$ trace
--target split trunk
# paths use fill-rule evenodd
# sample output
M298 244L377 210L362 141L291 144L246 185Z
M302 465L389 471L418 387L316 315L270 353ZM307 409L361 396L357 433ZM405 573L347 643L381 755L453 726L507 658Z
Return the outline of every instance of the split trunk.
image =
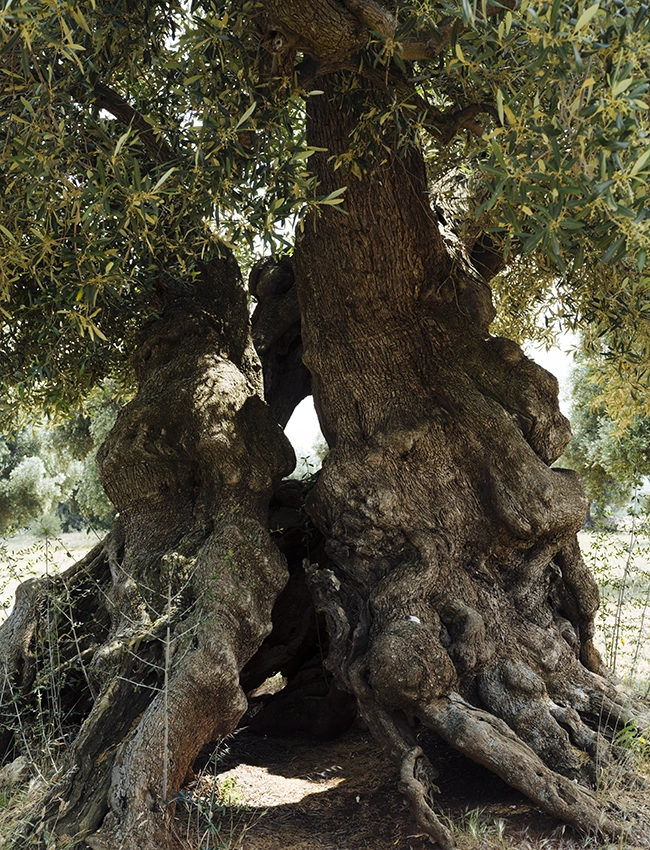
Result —
M401 786L421 826L445 848L453 842L431 807L434 773L415 736L418 724L428 726L467 756L485 765L555 816L586 831L616 832L618 827L590 791L616 725L626 720L623 699L607 679L592 639L598 593L575 542L587 508L580 482L572 472L550 468L569 440L569 425L558 409L558 383L509 340L489 336L493 312L484 247L446 238L431 207L422 155L387 150L362 179L346 175L345 217L331 207L306 225L274 286L258 272L254 285L260 298L256 336L263 357L270 406L282 422L310 386L299 353L310 371L315 402L330 451L306 506L326 542L326 552L304 564L316 607L328 618L329 666L338 687L327 696L337 711L348 711L336 694L350 693L377 740L389 749L401 771ZM74 651L85 666L83 721L54 789L33 814L25 840L49 831L84 839L94 849L155 850L165 847L174 798L203 743L233 730L246 707L245 692L267 672L298 670L311 627L300 620L298 642L284 626L296 612L279 596L275 632L255 655L270 629L272 607L287 579L285 560L269 534L269 499L294 457L262 397L261 368L250 342L245 294L232 257L210 263L193 292L168 293L163 317L145 329L137 357L139 393L121 415L100 456L102 479L120 515L106 543L54 585L65 590L73 609L100 612ZM334 171L332 158L349 150L349 135L366 100L381 95L338 79L321 81L328 95L310 99L310 144L327 150L311 158L324 194L340 187L342 171ZM14 613L0 634L6 688L24 702L34 683L34 651L45 584L23 587ZM284 485L284 501L299 501L301 490ZM259 325L275 308L279 318Z

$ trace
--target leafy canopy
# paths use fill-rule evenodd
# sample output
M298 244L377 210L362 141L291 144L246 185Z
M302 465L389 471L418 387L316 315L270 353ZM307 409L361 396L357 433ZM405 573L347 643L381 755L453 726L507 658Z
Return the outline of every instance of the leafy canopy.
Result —
M516 299L508 298L510 270L494 285L501 302L525 312L532 302L565 323L589 322L597 338L644 369L649 361L648 188L650 177L648 58L650 53L647 5L639 3L520 0L501 6L462 0L399 2L390 7L397 25L389 34L368 29L366 47L351 57L358 72L383 81L385 108L372 104L358 118L349 153L340 160L341 190L322 198L309 171L309 151L304 134L304 104L314 88L301 51L274 57L265 42L270 21L263 2L227 0L153 2L149 0L6 0L0 13L0 378L5 418L21 403L49 407L72 405L105 375L123 372L137 326L156 309L158 286L189 286L203 262L225 245L256 251L265 243L275 249L285 240L288 227L324 204L340 205L350 179L365 179L374 157L414 144L423 147L435 181L453 172L462 175L460 234L473 239L480 230L498 241L516 269ZM420 55L409 46L421 42L430 46Z

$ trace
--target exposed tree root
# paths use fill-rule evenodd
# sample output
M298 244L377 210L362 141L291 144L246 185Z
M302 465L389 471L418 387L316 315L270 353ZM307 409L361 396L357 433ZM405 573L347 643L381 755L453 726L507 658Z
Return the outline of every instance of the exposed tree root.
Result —
M443 826L433 812L430 796L432 790L437 790L430 781L431 767L420 746L408 750L403 759L401 767L399 789L405 796L410 808L416 819L429 836L435 840L442 850L450 850L456 845L450 832Z
M472 706L455 693L438 700L420 710L421 719L463 754L491 770L550 814L588 834L602 833L608 836L617 836L622 830L602 810L593 793L549 768L512 730L506 723L489 713Z

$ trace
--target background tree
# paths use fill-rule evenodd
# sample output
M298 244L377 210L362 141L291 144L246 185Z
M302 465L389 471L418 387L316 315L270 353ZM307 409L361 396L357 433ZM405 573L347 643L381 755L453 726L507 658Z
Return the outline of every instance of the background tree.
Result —
M4 413L23 403L68 407L101 378L124 371L130 353L138 388L98 454L101 481L120 515L106 541L51 586L86 614L84 696L74 695L63 770L16 840L37 842L52 833L95 848L165 847L174 797L203 742L232 730L246 706L245 692L271 672L296 670L310 626L292 621L287 596L304 586L299 545L269 536L269 519L305 499L301 484L277 485L293 466L292 454L279 426L310 387L330 450L305 504L322 540L304 567L315 605L329 623L329 667L337 693L351 693L370 728L401 768L401 786L422 828L444 848L454 843L430 806L434 774L410 724L426 726L557 816L587 831L620 832L616 811L602 811L591 791L602 763L616 756L612 735L630 717L592 642L598 592L575 541L587 506L577 475L550 468L569 440L568 424L557 408L557 382L509 340L491 335L493 286L503 304L553 301L555 315L593 328L638 357L648 340L647 211L650 144L647 128L647 7L563 2L492 5L268 0L260 4L203 0L194 3L12 4L0 13L3 59L1 200ZM28 708L39 642L43 585L24 587L0 639L6 686ZM258 301L252 329L233 245L286 242L287 223L299 219L293 252L255 266L248 285ZM9 755L20 746L7 712L2 745Z
M120 405L118 389L112 382L106 382L95 389L85 404L85 410L58 424L43 420L39 425L25 426L16 433L3 439L1 448L2 466L0 481L1 526L3 531L20 529L31 523L39 523L54 533L90 525L105 529L110 527L115 512L99 482L95 460L96 453L114 423Z
M120 387L110 380L105 380L95 390L86 401L84 410L54 429L52 439L59 450L70 452L79 459L81 466L79 478L72 494L72 503L68 508L71 521L78 523L80 519L87 525L106 529L110 528L115 512L101 485L96 464L96 454L115 422L118 413L124 402L124 394Z
M631 413L619 410L622 421L614 419L608 414L603 397L607 391L598 382L598 370L586 359L573 371L571 382L572 427L573 436L561 462L578 471L582 477L590 504L590 516L592 520L604 519L612 509L620 508L629 503L634 485L639 486L643 478L650 474L650 421L640 412Z

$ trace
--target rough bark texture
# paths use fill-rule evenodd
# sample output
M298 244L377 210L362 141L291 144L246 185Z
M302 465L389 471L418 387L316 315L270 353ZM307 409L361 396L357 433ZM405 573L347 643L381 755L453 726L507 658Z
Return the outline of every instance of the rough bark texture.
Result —
M394 21L384 8L372 0L346 0L339 2L332 0L266 0L265 4L270 17L271 32L267 38L268 47L274 52L280 53L290 48L304 51L318 61L338 62L346 59L365 46L369 28L391 35L394 30Z
M293 468L293 451L262 400L261 368L250 342L245 291L233 258L212 261L192 292L169 294L163 316L144 331L136 362L139 390L134 400L122 411L98 458L103 484L119 512L117 524L97 558L110 568L111 584L106 606L110 614L110 633L94 653L91 672L99 693L68 755L64 768L39 817L58 835L84 838L88 847L159 850L167 845L166 823L173 808L172 801L203 743L232 732L247 705L238 674L270 630L272 604L288 578L283 557L271 540L267 525L268 501L274 485ZM22 629L23 655L29 657L29 616L22 625L18 611L3 628L6 638L5 671L15 676L18 667L12 630Z
M402 765L402 787L423 828L444 847L453 846L450 834L436 818L428 801L433 777L425 756L416 746L408 721L418 718L467 755L490 768L556 816L586 831L617 832L617 824L601 811L588 787L596 780L596 759L611 749L598 732L606 715L614 727L624 713L623 698L607 680L592 639L599 592L580 555L576 539L587 505L576 474L549 466L561 453L570 436L568 423L558 410L558 383L509 340L491 337L487 329L494 315L488 287L460 251L448 251L429 205L422 158L414 151L405 156L390 155L363 180L347 179L345 226L336 211L325 211L316 223L307 225L293 257L301 309L304 358L311 371L317 409L331 449L307 506L325 536L332 569L307 566L317 606L328 615L331 647L328 664L342 687L353 693L370 728ZM370 91L335 95L331 78L318 86L331 94L310 101L309 142L327 151L312 158L324 194L340 187L342 180L330 158L347 150L349 134L364 98L382 96Z
M249 697L249 711L243 721L248 728L261 734L280 735L303 732L320 737L333 737L348 729L356 718L356 704L351 695L337 687L332 675L323 668L323 660L328 654L327 630L324 617L316 613L303 566L305 556L325 569L329 567L324 538L309 520L304 510L305 497L311 487L311 483L288 480L282 483L273 494L270 507L269 520L274 539L286 559L290 575L288 583L278 597L272 613L273 629L256 654L242 671L240 678L242 687ZM280 672L287 680L285 688L270 697L263 684L266 679Z
M264 379L264 397L277 421L282 427L286 426L297 404L311 393L311 376L302 359L303 355L300 314L292 264L288 257L282 257L276 262L271 258L263 259L253 267L249 279L249 290L258 302L252 316L252 337L255 348L262 362Z

